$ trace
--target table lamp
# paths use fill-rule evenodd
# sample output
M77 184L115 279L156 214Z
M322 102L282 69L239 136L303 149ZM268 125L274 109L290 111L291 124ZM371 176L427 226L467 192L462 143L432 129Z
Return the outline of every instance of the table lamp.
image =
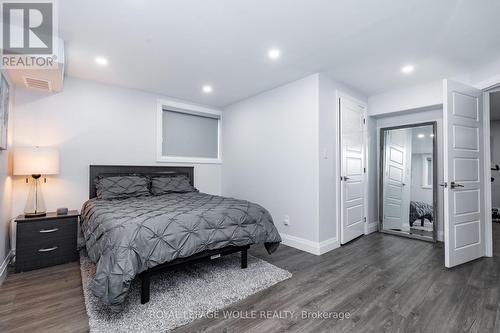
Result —
M47 147L19 147L14 149L13 174L26 176L26 182L31 184L24 212L26 217L37 217L46 215L46 208L41 189L41 185L40 178L46 175L59 174L59 154L56 149ZM30 183L27 176L31 176L32 181ZM46 181L45 177L44 182Z

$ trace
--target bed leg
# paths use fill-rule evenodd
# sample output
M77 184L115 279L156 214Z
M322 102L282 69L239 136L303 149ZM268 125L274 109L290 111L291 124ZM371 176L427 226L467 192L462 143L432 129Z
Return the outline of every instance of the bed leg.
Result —
M141 304L144 304L149 302L150 298L150 275L148 274L143 274L145 275L141 276Z
M247 248L241 250L241 267L242 269L246 269L247 267L247 259L248 261L247 254Z

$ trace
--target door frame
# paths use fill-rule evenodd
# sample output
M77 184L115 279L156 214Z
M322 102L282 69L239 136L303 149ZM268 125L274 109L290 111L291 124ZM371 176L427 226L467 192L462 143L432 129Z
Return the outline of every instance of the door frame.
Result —
M378 184L379 188L379 205L378 209L379 213L379 220L378 226L379 232L395 235L402 236L409 238L433 242L437 242L437 237L439 217L437 208L438 200L438 193L437 189L438 185L438 181L437 140L438 133L437 132L437 121L431 121L429 122L425 122L380 128L379 139L380 145L378 150L379 158L379 169L378 176L379 180ZM384 172L385 154L384 143L385 145L385 139L384 132L391 130L419 127L421 126L432 126L434 135L433 142L433 151L432 155L433 161L433 213L434 217L433 239L431 240L426 237L423 237L419 235L408 234L401 232L386 230L383 229L383 181L382 172Z
M500 92L500 81L495 84L493 84L488 87L482 89L483 93L483 139L484 155L485 193L484 197L485 213L485 253L487 257L493 257L493 246L492 215L491 217L492 204L491 181L485 181L491 179L491 168L490 125L490 94L496 92Z
M342 203L342 184L341 180L342 162L342 147L341 118L341 99L349 99L365 108L363 116L365 120L363 131L363 147L364 163L363 167L365 171L364 174L364 219L365 217L364 226L364 235L369 234L368 207L369 181L369 174L368 147L367 143L368 137L368 132L367 128L368 122L368 104L350 95L336 89L336 95L335 99L336 103L336 111L335 113L337 138L336 151L336 156L339 157L336 163L336 199L337 235L338 242L341 246L342 210L343 210Z

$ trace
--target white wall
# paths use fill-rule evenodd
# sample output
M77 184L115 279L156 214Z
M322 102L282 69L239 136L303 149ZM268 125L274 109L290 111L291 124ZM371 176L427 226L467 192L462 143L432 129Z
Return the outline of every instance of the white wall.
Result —
M337 194L337 170L339 166L337 155L338 134L336 130L338 125L337 108L337 96L335 83L324 74L320 74L318 78L318 104L318 163L319 217L318 241L323 242L332 239L338 240L337 229L337 218L338 208L336 204Z
M201 191L232 196L257 202L270 210L281 233L304 242L311 252L326 251L337 246L336 174L337 114L336 90L340 89L352 96L365 101L359 94L331 80L324 74L316 74L227 107L223 116L222 137L223 165L195 165L195 184ZM15 145L57 146L61 157L61 170L59 175L49 177L43 188L49 211L59 207L79 209L88 196L88 164L122 164L155 165L155 116L157 99L163 97L148 93L69 78L62 93L51 95L21 89L17 92L16 121L14 141ZM13 202L13 216L23 211L28 188L23 177L14 177ZM285 215L290 216L291 225L285 227L282 221Z
M435 80L429 82L399 89L392 90L378 94L373 95L369 97L369 115L374 116L382 115L385 113L404 111L441 105L443 102L443 80ZM450 79L466 84L471 85L479 89L484 89L500 83L500 59L487 64L482 65L469 72L454 76Z
M368 151L367 158L368 189L368 198L367 202L368 208L368 214L367 219L369 223L370 232L378 230L379 219L378 212L379 208L377 199L379 195L378 188L378 184L379 180L378 175L378 171L379 133L377 130L377 121L372 117L368 117L367 122L368 139L367 146Z
M337 193L337 173L338 169L337 146L338 140L337 125L338 113L337 93L339 89L348 94L363 101L363 97L348 88L336 83L324 74L316 74L261 94L230 106L224 109L222 185L222 194L258 202L270 211L285 243L315 253L323 253L338 246ZM282 223L286 214L290 217L290 225L286 226Z
M411 177L411 201L424 202L433 205L433 188L422 188L423 157L426 154L417 154L412 154Z
M10 93L10 106L8 130L8 150L0 150L0 284L1 284L6 274L6 270L8 261L8 257L10 249L10 231L9 233L11 216L12 195L11 162L11 151L13 132L13 116L15 91L15 87L11 84L9 89Z
M88 173L90 164L156 165L156 142L155 125L158 99L166 97L134 90L115 87L67 77L62 93L48 95L20 88L16 92L16 103L14 133L14 145L56 146L60 152L60 174L49 178L43 189L48 210L53 210L58 207L67 207L71 209L80 209L84 201L88 199ZM201 191L216 194L220 194L221 166L216 164L195 164L195 185ZM28 189L23 177L15 176L13 184L13 214L18 214L23 211Z
M413 128L412 131L413 138L412 143L412 153L411 176L411 201L417 201L424 202L429 204L433 204L433 192L432 188L422 188L423 178L423 166L424 156L432 155L433 147L433 142L431 137L429 136L431 132L431 127L429 126L424 129L420 128ZM415 137L421 133L425 134L424 138Z
M427 83L413 86L401 89L392 90L387 92L370 96L368 100L369 106L368 112L370 116L380 116L387 113L398 112L409 112L407 111L422 108L427 108L431 106L439 105L443 103L443 83L441 79Z
M366 104L366 98L359 93L339 83L334 81L323 73L319 73L319 122L318 126L319 142L318 146L319 170L319 242L327 242L330 240L339 238L338 234L339 226L337 222L340 207L337 206L337 191L340 191L339 185L340 169L340 161L338 157L339 151L337 150L339 142L338 125L339 121L338 98L340 93L360 101ZM366 218L371 221L370 217Z
M280 233L312 242L318 242L318 224L319 216L318 199L319 195L318 154L318 75L315 74L232 105L224 109L222 185L222 195L249 200L260 204L269 210ZM283 226L284 215L290 216L290 226Z
M421 108L425 109L443 104L443 80L433 80L425 83L399 89L395 89L378 94L373 95L369 97L369 114L372 116L378 116L387 113L412 110ZM482 65L469 72L460 74L449 79L471 85L479 89L484 89L496 85L500 82L500 59L487 64Z
M437 157L438 155L437 166L438 171L437 176L437 182L438 184L443 182L444 173L443 148L443 110L441 108L433 110L416 112L412 112L401 114L392 115L388 114L383 117L376 118L376 132L370 135L377 135L377 147L380 147L380 140L379 136L381 128L435 121L437 122ZM438 195L437 202L437 220L438 240L443 241L444 239L444 223L443 225L444 217L444 195L442 187L438 187L437 191ZM379 162L380 160L380 155L378 152L376 164L371 166L377 168L377 175L380 174ZM370 191L379 193L378 184L377 182L377 189L370 188Z
M11 196L12 192L10 170L11 170L9 160L10 151L0 151L0 284L3 279L3 274L6 268L7 261L5 262L7 256L9 252L10 245L9 238L9 228L11 216Z

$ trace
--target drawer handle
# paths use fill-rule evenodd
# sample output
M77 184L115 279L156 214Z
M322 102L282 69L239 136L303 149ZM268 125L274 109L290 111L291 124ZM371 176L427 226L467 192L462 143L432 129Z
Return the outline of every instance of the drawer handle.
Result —
M37 250L40 252L48 252L56 250L59 247L57 246L53 246L55 247L48 248L44 248Z
M42 233L50 233L55 232L59 230L58 228L55 228L51 229L43 229L38 232Z

